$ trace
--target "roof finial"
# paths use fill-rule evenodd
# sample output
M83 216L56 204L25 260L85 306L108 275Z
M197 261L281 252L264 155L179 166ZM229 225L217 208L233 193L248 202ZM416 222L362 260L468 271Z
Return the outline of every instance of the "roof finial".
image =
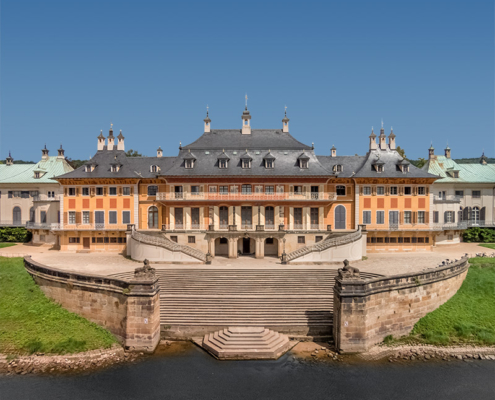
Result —
M111 121L111 125L110 123L111 126L111 129L113 129L113 123Z
M246 92L245 99L245 108L247 111L247 105L248 97Z
M286 117L287 106L285 104L285 115Z
M381 120L381 129L383 129L383 117Z
M207 115L208 117L209 110L209 106L207 105L206 109L207 107Z

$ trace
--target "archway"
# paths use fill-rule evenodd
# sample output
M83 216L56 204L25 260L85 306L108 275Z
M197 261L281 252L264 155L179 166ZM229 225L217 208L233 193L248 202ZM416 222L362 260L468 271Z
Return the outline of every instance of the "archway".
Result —
M255 255L256 249L256 243L254 239L245 236L238 239L238 254L246 256L251 255Z
M228 243L228 239L223 237L221 238L216 238L215 241L215 254L213 255L217 256L228 257L229 253Z
M278 244L278 239L274 238L266 238L264 242L264 253L265 257L277 257L279 256L278 252L279 242Z

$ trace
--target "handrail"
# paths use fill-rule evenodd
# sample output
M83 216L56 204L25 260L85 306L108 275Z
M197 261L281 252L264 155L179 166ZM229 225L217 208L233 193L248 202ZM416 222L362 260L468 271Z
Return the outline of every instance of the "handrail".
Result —
M341 246L358 240L362 237L362 233L360 229L358 231L345 235L334 238L328 238L311 246L306 246L291 252L287 256L287 261L291 261L304 255L308 254L312 252L320 252L325 250L331 247Z
M291 192L275 193L224 193L196 192L192 193L188 192L182 192L178 193L170 192L158 192L156 195L156 199L160 201L194 201L198 200L217 201L240 200L251 201L249 200L258 201L309 200L318 201L332 201L337 200L337 196L336 192L307 192L299 193Z
M181 252L204 262L206 261L206 255L199 250L186 245L181 245L176 243L165 237L161 237L149 235L133 230L131 236L133 239L143 243L157 246L165 248L173 252Z

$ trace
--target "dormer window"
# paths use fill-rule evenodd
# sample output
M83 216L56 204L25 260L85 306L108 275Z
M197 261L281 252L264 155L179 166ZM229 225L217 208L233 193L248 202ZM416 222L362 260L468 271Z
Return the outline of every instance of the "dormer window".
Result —
M242 162L242 168L245 169L250 169L251 167L251 160L249 159L243 159Z
M228 160L219 160L219 168L224 169L226 169L228 166Z
M120 165L114 164L112 165L111 166L111 172L118 172L120 168Z
M158 173L159 171L159 167L156 165L152 165L150 168L150 172L154 173Z
M376 166L376 170L379 174L380 173L384 171L384 166L382 165L376 165L375 168Z
M343 165L339 165L341 164L337 165L334 165L333 167L333 171L336 172L342 172L343 170Z
M34 178L37 179L41 178L41 173L39 172L35 172L34 174Z
M194 168L194 160L190 159L189 160L185 160L185 167L186 169L190 169Z
M91 165L86 165L85 168L85 172L92 172L92 168Z
M301 169L308 169L308 160L299 160L299 165Z
M273 169L274 167L274 160L270 160L266 159L265 162L265 168L268 169Z

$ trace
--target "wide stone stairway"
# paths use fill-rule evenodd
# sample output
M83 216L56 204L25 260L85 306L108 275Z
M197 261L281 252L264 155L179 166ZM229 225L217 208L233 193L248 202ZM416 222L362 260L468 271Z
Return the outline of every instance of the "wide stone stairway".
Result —
M218 268L188 268L160 269L156 270L160 286L160 304L162 331L163 336L189 338L202 336L208 333L231 327L262 327L294 336L306 335L317 336L331 335L333 315L333 293L334 279L337 273L336 269L318 269L309 267L293 268L250 269ZM121 273L113 276L127 279L132 277L132 273ZM377 275L363 273L364 277L372 277Z

